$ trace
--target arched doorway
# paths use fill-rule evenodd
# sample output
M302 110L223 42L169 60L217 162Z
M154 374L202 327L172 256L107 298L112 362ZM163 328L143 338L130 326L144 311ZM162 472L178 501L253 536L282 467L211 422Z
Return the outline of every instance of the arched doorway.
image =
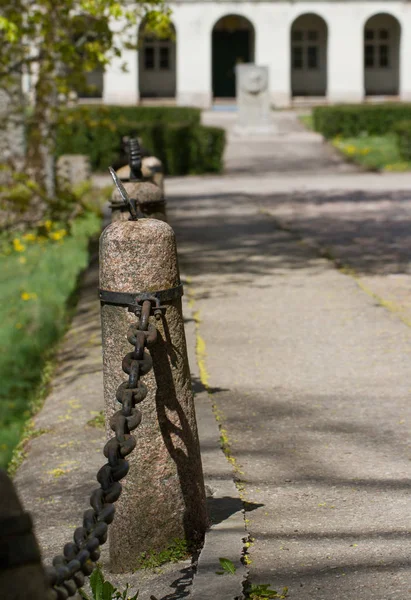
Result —
M237 15L228 15L221 18L214 26L212 33L212 82L213 96L221 98L231 98L236 96L235 66L239 63L246 63L254 61L254 29L252 24L244 17Z
M375 15L366 22L364 29L364 88L366 96L377 95L398 95L399 91L400 36L401 34L401 28L399 23L396 18L391 15L383 13Z
M293 22L291 30L291 87L293 96L325 96L327 92L327 42L328 32L326 22L319 16L315 14L305 14L300 16Z
M142 22L139 31L139 87L140 97L145 98L154 98L159 97L163 98L174 97L176 93L176 38L175 29L172 24L169 35L163 36L156 35L146 26L146 22Z

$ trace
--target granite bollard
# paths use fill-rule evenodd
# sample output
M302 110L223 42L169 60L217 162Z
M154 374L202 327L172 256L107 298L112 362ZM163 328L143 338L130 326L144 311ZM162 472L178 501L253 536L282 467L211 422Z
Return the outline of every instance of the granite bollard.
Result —
M149 181L157 185L164 194L164 172L162 163L156 156L146 156L142 158L142 164L141 169L144 180ZM130 181L130 165L126 165L117 170L118 177L123 181Z
M166 221L166 203L161 189L153 183L148 181L130 181L123 184L130 198L137 200L139 209L144 216ZM112 195L110 206L112 210L112 221L124 220L128 220L130 215L128 209L123 200L117 188L115 188Z
M182 313L181 296L161 303L168 307L159 322L150 317L158 330L157 342L149 349L153 362L153 369L142 379L148 388L148 395L139 406L142 413L142 422L135 432L137 447L130 456L130 470L124 481L122 494L117 504L115 521L110 530L110 565L113 572L127 572L138 567L141 554L151 550L160 551L176 539L184 539L195 544L202 540L208 524L202 468ZM114 222L105 229L100 239L100 289L115 292L137 294L147 292L151 293L177 288L180 284L174 232L167 223L156 219L142 218L135 221L122 220ZM129 326L138 319L127 307L103 302L101 308L103 347L103 367L106 422L118 408L116 389L128 378L122 370L122 358L132 349L126 337Z

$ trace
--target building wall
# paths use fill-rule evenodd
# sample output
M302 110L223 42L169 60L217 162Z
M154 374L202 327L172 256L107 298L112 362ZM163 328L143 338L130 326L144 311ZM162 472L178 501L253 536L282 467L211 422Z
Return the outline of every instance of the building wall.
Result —
M254 30L255 63L269 67L271 101L277 107L289 106L292 98L291 29L295 20L302 15L313 14L322 18L326 25L326 54L321 63L326 71L326 99L331 102L358 102L364 100L364 28L367 20L379 13L386 13L396 18L399 24L398 48L399 96L405 100L411 100L411 4L401 2L309 2L215 2L211 0L171 3L172 19L176 32L176 102L180 105L211 106L212 99L212 30L218 20L227 15L240 15L249 20ZM121 73L114 64L106 74L104 84L104 102L135 103L139 101L138 77L138 60L135 52L127 50L126 57L129 64L129 73ZM383 71L373 77L387 77L387 73Z

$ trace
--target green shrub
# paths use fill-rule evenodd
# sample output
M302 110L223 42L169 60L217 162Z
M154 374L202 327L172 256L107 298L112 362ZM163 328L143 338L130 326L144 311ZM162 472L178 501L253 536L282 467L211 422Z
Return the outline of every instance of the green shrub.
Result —
M100 121L105 120L116 121L121 120L135 122L154 123L163 122L167 123L184 122L189 122L193 124L199 124L201 119L201 110L193 107L151 107L137 106L93 105L82 105L72 109L65 109L62 115L81 115L84 120L93 120Z
M182 175L190 173L221 172L225 142L225 132L221 129L199 125L200 110L192 108L132 107L103 107L82 107L64 111L61 116L57 139L57 154L85 154L89 156L93 170L105 170L112 165L115 169L127 163L127 159L123 145L123 137L128 136L137 136L141 138L144 149L156 156L163 162L165 172L170 175ZM185 118L177 122L176 117Z
M393 129L397 136L398 149L400 154L401 158L407 161L411 161L411 119L398 122Z
M192 149L192 165L200 165L204 168L204 172L213 172L220 173L223 169L223 155L226 141L225 130L220 128L199 126L194 131L194 136L195 140ZM193 170L190 172L203 172Z
M338 135L345 137L356 137L362 134L375 135L384 135L390 132L399 121L407 120L411 120L411 104L378 104L376 105L341 105L322 107L317 107L313 109L313 117L314 129L322 134L327 138L332 138Z

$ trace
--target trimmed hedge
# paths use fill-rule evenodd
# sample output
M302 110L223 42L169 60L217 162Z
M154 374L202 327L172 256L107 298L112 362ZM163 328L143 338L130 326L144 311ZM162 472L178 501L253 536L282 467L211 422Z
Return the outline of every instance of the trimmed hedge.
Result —
M94 119L100 121L106 119L113 121L122 120L128 120L134 122L154 123L163 122L169 123L176 122L188 122L194 124L200 124L201 118L201 109L189 107L137 106L99 105L88 105L84 104L72 109L65 109L63 114L74 115L81 115L85 120Z
M141 138L143 146L149 153L158 157L163 163L165 172L170 175L198 174L208 172L220 172L223 167L223 155L225 143L225 133L222 129L200 125L201 110L195 108L163 107L112 107L108 106L94 107L83 106L75 109L66 110L62 113L57 138L57 154L85 154L90 157L91 165L94 170L105 170L110 166L117 168L127 163L122 140L124 136L137 136Z
M322 107L317 107L313 109L313 119L314 129L322 134L329 139L339 135L343 137L356 137L363 133L370 135L384 135L392 130L399 121L411 120L411 104L388 104L366 105L341 105Z
M402 158L406 161L411 161L411 120L404 120L406 121L401 121L396 124L393 129L397 135L398 147L399 152Z

